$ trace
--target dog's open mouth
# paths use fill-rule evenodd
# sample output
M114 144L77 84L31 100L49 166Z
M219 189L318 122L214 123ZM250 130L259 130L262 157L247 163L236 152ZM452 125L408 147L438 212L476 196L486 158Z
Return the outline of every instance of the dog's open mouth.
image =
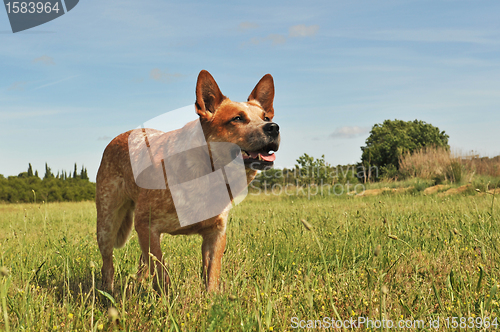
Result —
M272 167L274 162L276 158L274 151L277 149L271 146L269 146L257 151L249 151L241 150L242 156L246 167L256 170L264 170Z
M276 157L274 153L274 152L269 151L267 152L263 151L251 152L243 151L242 149L242 155L245 162L250 161L248 162L263 161L270 162L274 162L274 161Z

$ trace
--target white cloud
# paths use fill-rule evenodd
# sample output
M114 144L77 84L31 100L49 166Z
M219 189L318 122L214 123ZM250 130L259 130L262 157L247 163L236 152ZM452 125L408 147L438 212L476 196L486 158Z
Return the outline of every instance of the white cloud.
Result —
M340 138L353 138L357 137L362 136L369 133L370 129L369 127L349 126L346 126L342 127L336 128L334 132L329 135L329 138L333 139Z
M173 80L174 79L182 77L183 76L179 73L168 73L167 71L163 71L158 68L153 68L150 72L150 73L149 77L153 80L160 82L169 82Z
M39 63L45 65L55 65L54 59L53 58L46 55L43 55L43 56L36 58L31 62L35 63Z
M279 44L283 44L286 42L286 38L284 35L276 34L271 34L266 38L269 40L271 40L272 44L275 45Z
M277 45L286 43L287 38L283 35L279 34L271 34L269 35L261 38L255 37L250 39L250 41L243 44L243 46L250 44L257 45L268 42L272 42L272 45Z
M247 21L243 22L241 22L238 26L238 30L240 31L244 31L252 29L255 29L259 27L259 25L255 23Z
M299 24L301 25L295 25L290 27L289 30L289 36L292 37L314 37L319 29L319 25L315 25L307 26L303 24Z
M269 41L274 45L282 44L286 43L286 36L274 33L266 37L259 38L257 37L252 38L249 43L251 44L258 45Z
M297 25L289 27L289 32L288 36L281 34L270 34L265 37L256 37L252 38L247 42L242 44L243 47L250 44L257 45L262 44L270 41L272 45L278 45L286 43L288 38L299 37L313 37L317 32L320 26L316 25L306 26L302 24L301 25Z

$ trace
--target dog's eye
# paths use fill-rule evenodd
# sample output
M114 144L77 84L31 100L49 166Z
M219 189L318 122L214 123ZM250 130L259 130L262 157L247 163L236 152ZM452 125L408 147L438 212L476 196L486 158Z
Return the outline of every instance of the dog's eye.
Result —
M243 121L243 117L241 116L237 116L233 118L232 121Z
M268 117L264 117L264 121L269 122L270 120L270 118Z

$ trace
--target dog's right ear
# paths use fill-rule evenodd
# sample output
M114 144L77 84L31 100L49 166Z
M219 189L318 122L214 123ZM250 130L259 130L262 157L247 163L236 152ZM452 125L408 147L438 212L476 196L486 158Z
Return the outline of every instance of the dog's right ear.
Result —
M197 114L204 120L210 120L219 106L226 97L221 92L216 82L210 73L206 70L202 70L199 74L197 82L196 91L196 100L195 105Z

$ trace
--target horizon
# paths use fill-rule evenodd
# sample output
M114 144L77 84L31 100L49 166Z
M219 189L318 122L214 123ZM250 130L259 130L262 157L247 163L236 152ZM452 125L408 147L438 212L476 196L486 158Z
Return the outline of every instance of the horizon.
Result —
M500 154L495 156L482 156L477 154L473 151L469 151L465 155L460 152L459 157L462 159L476 158L480 159L485 158L492 159L499 158ZM351 164L340 164L334 165L327 162L326 161L326 165L318 167L320 168L325 167L331 167L335 169L340 167L343 171L344 168L350 169L352 167L361 167L366 170L366 167L357 163ZM19 172L17 175L7 175L0 173L0 176L4 176L6 178L9 176L17 176L23 173L27 173L30 164L32 166L33 176L36 176L35 173L38 173L38 177L43 180L44 178L42 174L45 174L45 170L38 172L38 169L34 168L30 162L24 171ZM66 173L68 179L73 178L74 170L74 166L72 171L70 170L53 170L51 166L47 164L50 170L54 177L57 177L58 173L61 177L63 173ZM278 169L282 170L286 169L290 171L293 169L296 173L297 167L304 168L302 167L308 168L308 166L301 166L296 163L294 166L288 167L273 167L273 169ZM83 164L79 165L75 162L77 174L79 177L83 168L87 173L88 171L87 167ZM457 156L457 151L453 151L450 147L450 151L452 155ZM369 167L378 169L378 166L373 165ZM312 156L316 160L322 156ZM90 179L88 180L95 183L95 180ZM317 168L316 166L312 166L313 170ZM308 153L305 153L300 156L303 156Z

